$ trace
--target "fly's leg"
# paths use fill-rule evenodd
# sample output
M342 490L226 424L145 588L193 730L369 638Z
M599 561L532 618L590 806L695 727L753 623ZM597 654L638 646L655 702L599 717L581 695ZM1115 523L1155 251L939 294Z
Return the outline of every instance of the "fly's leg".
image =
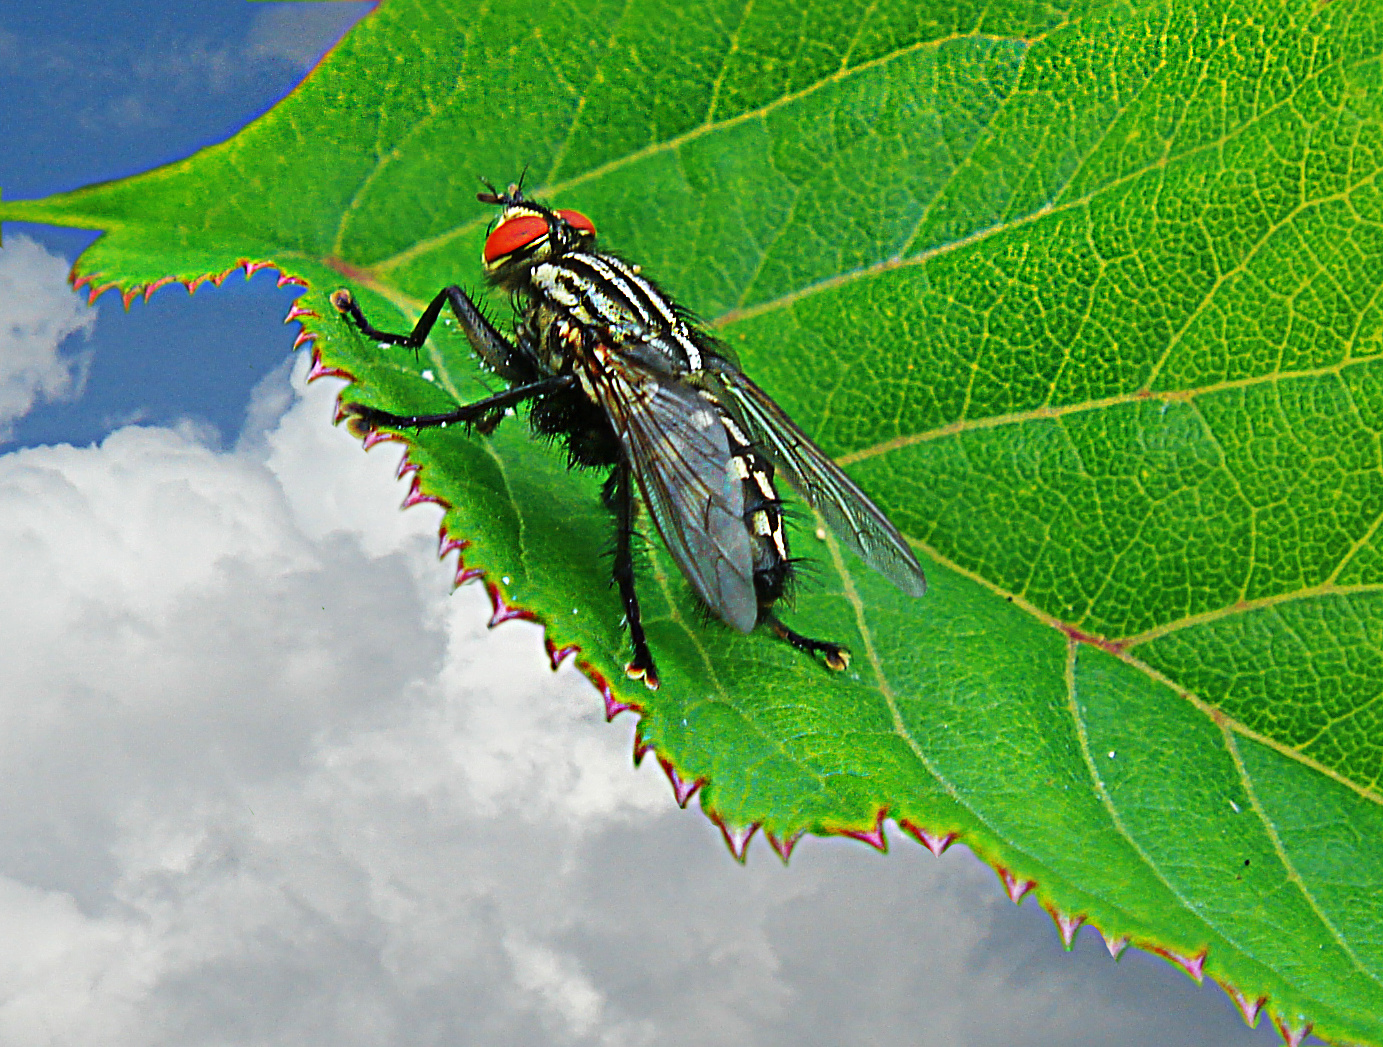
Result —
M331 294L331 302L365 336L384 343L417 350L423 345L435 325L443 305L449 304L476 352L502 377L516 383L510 389L448 412L423 415L399 415L358 404L347 405L348 425L357 436L381 427L420 429L470 423L486 434L493 430L502 416L503 410L530 398L565 387L575 380L570 376L537 377L534 369L526 364L533 356L527 337L522 336L517 347L501 335L460 288L452 285L439 292L429 304L408 335L382 331L370 323L348 290L342 288Z
M373 326L366 318L348 289L338 289L330 297L333 306L350 320L361 333L374 340L415 350L421 349L437 320L443 306L449 304L474 350L497 375L511 382L531 381L536 377L531 354L524 345L517 347L502 335L487 319L465 292L454 284L440 291L427 306L410 333L404 334L385 332Z
M606 486L605 497L606 503L615 514L617 528L613 575L622 599L634 654L632 659L626 666L626 675L632 679L642 679L651 691L659 688L659 680L654 661L647 645L636 590L631 542L634 531L634 505L631 472L626 460L621 459Z
M800 634L790 628L774 615L770 613L761 619L762 623L767 625L772 633L798 650L811 654L821 654L827 667L835 671L843 671L848 667L851 655L848 649L835 643L811 639Z
M534 382L514 387L476 402L458 407L452 411L425 415L399 415L359 404L347 404L343 409L348 416L347 425L354 434L362 438L367 431L382 427L416 429L448 426L454 424L481 424L494 417L496 413L536 396L566 388L577 381L573 375L556 375Z

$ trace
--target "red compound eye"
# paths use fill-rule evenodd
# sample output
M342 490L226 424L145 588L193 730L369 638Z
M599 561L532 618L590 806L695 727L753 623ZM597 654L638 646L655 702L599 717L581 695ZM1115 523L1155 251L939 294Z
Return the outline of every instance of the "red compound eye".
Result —
M485 263L492 263L533 243L548 234L548 223L544 217L533 215L520 215L503 222L490 234L484 245L483 255Z
M580 212L572 210L559 210L557 213L570 227L595 236L595 228L590 219Z

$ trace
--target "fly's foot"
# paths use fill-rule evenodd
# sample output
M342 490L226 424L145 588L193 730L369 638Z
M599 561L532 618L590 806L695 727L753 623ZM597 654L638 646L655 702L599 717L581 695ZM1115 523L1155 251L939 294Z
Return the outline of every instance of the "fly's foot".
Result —
M848 668L851 657L851 652L843 646L831 643L821 643L819 648L823 656L826 666L834 671L841 672Z
M634 657L626 666L625 672L628 678L634 680L642 679L647 689L655 691L659 688L660 682L651 654L646 650L636 652Z
M850 651L843 646L835 643L808 638L788 627L775 616L771 615L764 620L774 635L788 643L796 649L812 655L820 654L827 668L837 672L843 671L848 668L851 657Z
M484 436L490 436L505 417L503 411L496 410L481 416L471 423L476 432Z
M358 439L366 439L372 431L385 427L398 427L406 420L398 416L381 410L356 403L348 403L341 408L345 418L347 430Z

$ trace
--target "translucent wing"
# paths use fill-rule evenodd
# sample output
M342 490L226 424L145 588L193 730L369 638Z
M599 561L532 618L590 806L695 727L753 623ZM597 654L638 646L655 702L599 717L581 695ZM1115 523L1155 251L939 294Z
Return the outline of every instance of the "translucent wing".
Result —
M803 499L823 516L834 533L857 552L863 560L909 595L920 596L926 592L925 574L908 545L888 519L863 491L796 425L770 397L741 372L727 369L719 375L732 401L738 407L751 436Z
M695 389L667 376L656 376L611 353L588 375L616 430L661 537L696 592L716 614L743 633L754 629L758 614L750 536L744 524L743 483L732 473L728 438L716 407Z

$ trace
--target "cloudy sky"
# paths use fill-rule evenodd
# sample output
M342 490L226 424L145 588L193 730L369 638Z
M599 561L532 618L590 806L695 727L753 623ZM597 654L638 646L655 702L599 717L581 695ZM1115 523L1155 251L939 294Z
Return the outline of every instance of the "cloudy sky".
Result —
M450 570L436 562L436 508L400 510L394 446L366 452L329 422L336 388L324 380L306 389L283 317L293 297L266 275L189 295L167 288L126 315L113 295L89 309L64 280L88 234L7 224L0 256L0 774L0 1040L6 1047L211 1045L722 1044L1131 1045L1222 1047L1279 1042L1266 1021L1251 1032L1222 993L1138 952L1115 964L1093 930L1063 954L1049 917L1032 902L1014 908L991 872L959 845L938 860L896 831L886 858L857 842L806 839L787 868L758 840L741 868L697 810L680 811L657 765L632 768L630 716L605 725L596 693L577 674L548 670L537 629L517 622L487 633L488 604L476 585L450 593ZM367 7L361 4L252 4L231 0L53 1L0 7L0 189L8 199L36 196L142 170L218 140L269 108Z

